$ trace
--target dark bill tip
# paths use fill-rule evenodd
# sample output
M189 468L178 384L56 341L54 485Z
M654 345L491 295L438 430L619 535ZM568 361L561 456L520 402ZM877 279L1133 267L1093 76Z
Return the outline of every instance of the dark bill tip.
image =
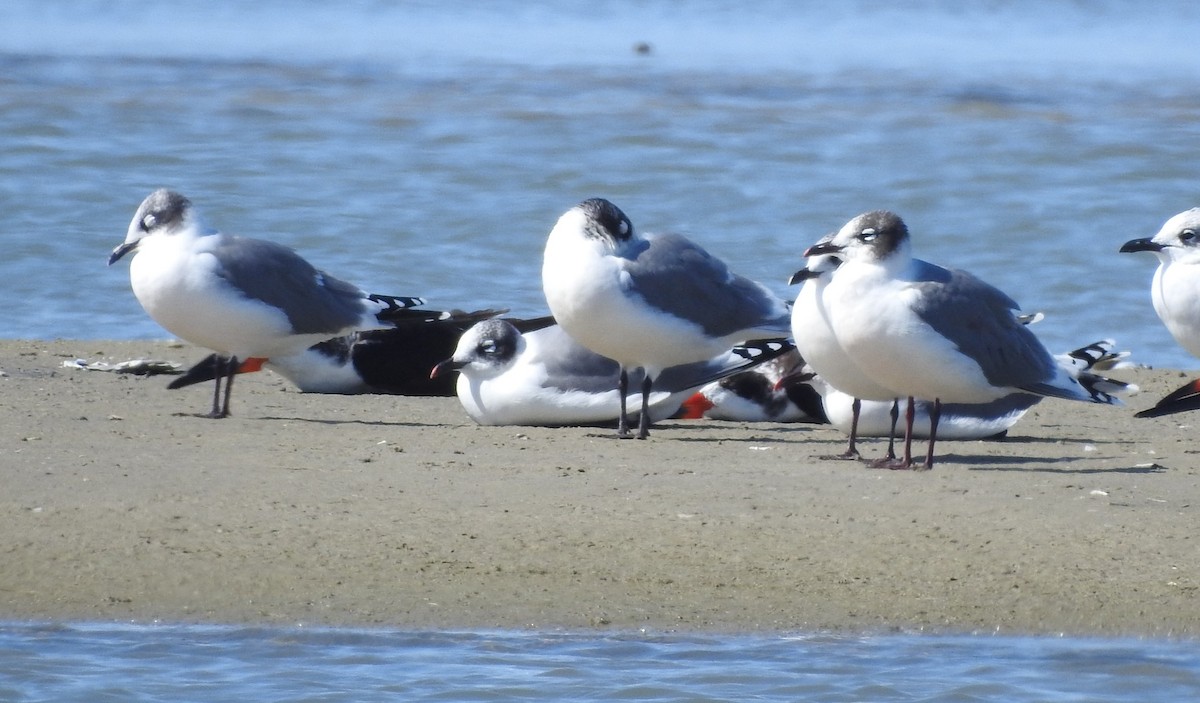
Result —
M1157 252L1163 250L1164 246L1153 241L1149 238L1132 239L1123 244L1119 250L1120 253L1127 253L1145 251Z
M138 246L138 241L131 242L125 242L113 249L108 260L108 265L112 265Z

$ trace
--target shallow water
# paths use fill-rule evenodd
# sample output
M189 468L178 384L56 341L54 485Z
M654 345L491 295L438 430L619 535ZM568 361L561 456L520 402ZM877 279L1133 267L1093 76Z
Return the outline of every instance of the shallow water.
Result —
M141 199L155 187L170 186L190 196L217 227L288 243L319 265L374 292L423 295L436 307L507 306L522 314L541 314L540 257L546 234L559 214L583 198L601 195L616 201L643 230L681 230L783 296L804 247L859 212L885 206L906 216L922 257L970 270L1013 294L1026 309L1048 313L1038 332L1054 352L1111 336L1144 364L1192 368L1197 364L1169 338L1149 304L1150 255L1118 255L1121 242L1154 233L1168 216L1196 204L1200 141L1200 75L1186 28L1200 26L1200 9L1188 2L1157 3L1151 9L1119 3L917 3L900 12L887 3L770 3L753 6L717 1L495 3L466 12L433 3L256 3L36 2L5 3L0 38L0 223L7 247L0 271L11 305L0 318L0 335L11 337L162 338L130 293L125 264L103 265ZM647 56L632 50L638 41L653 47Z
M905 701L1192 701L1200 694L1200 656L1192 643L972 636L678 636L635 633L620 635L505 632L427 632L146 625L44 625L0 624L0 699L28 701L173 701L182 700L335 701L414 700L545 701L584 700L695 701L738 700Z
M1154 317L1147 293L1154 259L1116 253L1123 241L1153 234L1166 218L1200 201L1200 66L1193 47L1200 6L1191 2L958 2L738 3L721 0L495 2L468 10L435 2L144 2L9 0L0 9L0 214L2 337L162 338L130 293L125 265L104 267L142 197L161 185L185 192L222 229L285 242L328 270L375 292L424 295L436 307L508 306L520 314L541 314L540 257L546 234L559 214L587 196L612 198L645 230L680 229L784 297L805 247L858 212L883 207L900 211L913 229L918 256L971 270L1047 316L1037 331L1055 352L1110 336L1146 365L1196 368ZM744 700L1095 701L1195 700L1200 691L1200 664L1191 643L991 637L677 637L540 633L436 633L65 624L0 626L0 699L61 701L218 699L291 700Z

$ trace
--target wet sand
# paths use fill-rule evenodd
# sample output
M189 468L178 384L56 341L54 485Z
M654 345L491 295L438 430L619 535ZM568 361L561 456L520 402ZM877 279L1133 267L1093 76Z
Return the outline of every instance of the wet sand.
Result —
M213 421L191 415L210 406L210 386L168 392L166 379L61 368L65 359L121 361L142 356L191 363L207 352L162 342L0 341L4 488L0 495L0 619L141 621L383 626L401 628L510 628L744 632L811 631L925 631L1198 637L1200 633L1200 451L1195 412L1151 420L1132 417L1188 378L1179 371L1123 370L1112 374L1144 387L1123 409L1047 400L1024 418L1003 442L943 442L940 464L928 472L883 471L821 457L842 449L845 437L829 427L696 421L664 422L649 441L618 441L602 428L479 428L452 398L302 395L271 373L238 378L231 419ZM868 440L864 452L877 455L882 443Z

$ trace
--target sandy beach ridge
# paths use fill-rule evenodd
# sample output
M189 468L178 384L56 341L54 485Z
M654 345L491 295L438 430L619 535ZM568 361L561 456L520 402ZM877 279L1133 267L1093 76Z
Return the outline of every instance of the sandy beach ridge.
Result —
M646 442L614 440L603 428L476 427L452 398L303 395L269 373L240 378L230 420L211 421L191 416L209 404L209 386L168 392L165 379L62 368L63 360L168 359L190 364L206 354L197 348L157 342L0 341L4 489L0 496L0 619L149 621L383 626L402 628L648 629L658 631L923 631L1196 637L1200 632L1200 477L1194 413L1145 420L1132 417L1189 377L1180 371L1133 369L1113 373L1144 388L1122 409L1046 400L999 442L945 442L941 462L932 472L888 472L819 457L840 450L845 438L831 427L669 420Z

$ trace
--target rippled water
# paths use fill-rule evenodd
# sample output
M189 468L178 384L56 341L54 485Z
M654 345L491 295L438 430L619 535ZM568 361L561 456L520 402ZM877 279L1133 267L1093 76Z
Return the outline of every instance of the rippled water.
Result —
M1047 316L1038 332L1055 351L1112 335L1143 364L1191 368L1198 364L1172 342L1149 306L1152 257L1116 254L1126 239L1152 235L1168 216L1200 203L1200 63L1193 46L1200 5L1184 0L1148 4L1112 2L735 3L728 0L503 0L469 8L440 2L145 2L9 0L0 6L0 218L2 337L157 338L166 334L147 318L130 292L125 264L104 267L141 198L160 185L182 190L222 229L283 241L331 271L375 292L422 295L439 307L509 306L521 314L541 314L540 259L546 233L559 214L586 196L609 196L644 230L682 230L782 295L804 247L860 211L887 206L906 216L922 257L972 270ZM1171 642L971 637L676 637L493 633L409 633L72 624L0 627L0 700L571 700L1112 700L1195 700L1200 691L1195 647Z
M76 625L54 626L0 624L0 699L30 701L167 701L192 700L317 701L509 701L619 700L658 701L737 701L756 700L899 701L1191 701L1200 695L1200 656L1192 643L969 636L724 636L594 635L504 632L450 633L169 626Z
M1197 364L1170 339L1148 304L1151 255L1117 255L1122 241L1152 234L1168 216L1197 204L1200 151L1200 61L1189 48L1200 10L1194 3L911 3L735 3L724 0L498 3L466 10L435 3L210 2L13 2L0 11L0 225L7 246L0 273L8 299L26 301L0 314L0 335L10 337L144 338L166 336L143 312L129 290L125 265L103 265L143 196L160 185L182 190L222 229L284 241L329 270L376 292L422 295L441 308L506 305L523 314L541 313L540 258L545 236L558 215L583 198L601 195L616 201L643 230L681 229L784 296L803 247L860 211L895 208L911 223L919 256L975 272L1012 293L1027 308L1048 313L1038 332L1056 352L1111 335L1145 363L1189 368Z

